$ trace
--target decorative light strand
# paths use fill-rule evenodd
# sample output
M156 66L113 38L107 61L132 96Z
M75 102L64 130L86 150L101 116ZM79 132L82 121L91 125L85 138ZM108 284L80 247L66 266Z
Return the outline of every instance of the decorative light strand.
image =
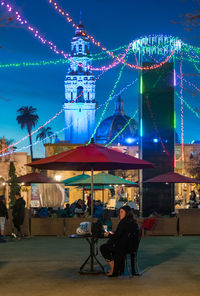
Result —
M183 75L182 66L183 62L181 58L180 65L180 74L181 84L180 82L181 86L180 92L181 104L181 139L182 155L182 159L184 162L184 126L183 111Z
M62 50L58 50L56 46L53 42L49 41L43 37L42 38L41 33L30 25L27 20L26 20L20 15L18 11L15 11L11 5L5 0L0 0L0 2L1 6L6 8L8 12L9 13L14 14L15 17L18 22L32 33L36 39L37 38L42 44L46 45L50 46L49 47L54 53L63 55L65 57L63 58L68 58L69 60L74 59L69 57L69 54L66 53ZM128 47L125 51L125 52L121 57L117 57L114 61L113 63L106 67L104 66L99 68L95 68L91 66L87 66L86 68L87 68L94 71L105 71L110 69L116 66L124 60L129 49L130 46L131 48L131 42ZM82 66L82 64L77 62L78 66ZM114 59L114 54L113 57Z
M200 119L200 115L187 103L182 97L183 104L184 103L189 110L199 119ZM179 98L180 99L181 99L180 95L176 92L176 94Z
M68 56L69 55L62 50L58 50L57 46L53 43L54 42L49 41L43 37L42 36L40 32L29 24L28 21L23 18L18 11L14 10L12 6L5 0L0 0L0 3L2 7L5 7L8 12L9 13L14 15L16 20L23 26L29 30L34 36L37 39L43 44L48 46L53 52L57 54L62 54L66 59Z
M54 0L49 0L49 2L54 8L58 13L66 18L67 22L72 24L72 26L78 28L78 26L73 20L70 16L68 12L67 12ZM160 67L169 60L174 53L176 49L176 47L167 58L166 60L162 62L158 65L150 66L152 67L143 67L143 68L138 65L134 65L126 62L122 59L121 61L117 60L120 62L125 63L128 67L137 69L149 70L155 69ZM106 47L102 46L100 42L95 40L95 39L93 36L86 33L81 33L91 40L93 44L99 47L104 51L110 56L113 58L114 58L114 56L113 52L107 49ZM94 70L96 69L92 68L90 69ZM132 41L131 45L133 43ZM135 42L137 42L136 40Z

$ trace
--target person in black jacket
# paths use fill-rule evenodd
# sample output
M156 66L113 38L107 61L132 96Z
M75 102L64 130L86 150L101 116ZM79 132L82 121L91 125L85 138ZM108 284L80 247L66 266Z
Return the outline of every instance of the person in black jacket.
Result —
M14 203L12 215L13 217L13 222L14 226L17 230L19 237L22 237L23 235L21 228L22 225L24 221L25 213L25 203L24 199L19 195L21 194L16 194L15 199L16 197L15 205Z
M120 210L120 221L117 228L115 233L106 233L109 239L107 243L102 245L100 248L102 255L110 265L110 270L107 274L107 276L116 276L120 275L124 272L125 258L126 253L132 253L137 250L138 246L138 238L139 228L133 215L132 209L128 206L123 206Z
M4 238L4 233L5 223L5 219L8 219L8 213L5 203L5 198L4 196L0 196L0 225L1 229L0 238L0 242L6 242L6 240Z

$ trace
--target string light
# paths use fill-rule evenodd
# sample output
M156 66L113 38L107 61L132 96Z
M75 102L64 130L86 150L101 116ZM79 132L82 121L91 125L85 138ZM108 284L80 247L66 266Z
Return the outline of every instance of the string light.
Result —
M0 2L2 7L6 8L7 11L14 16L17 22L21 25L28 29L34 36L37 39L43 44L48 46L53 52L57 54L62 54L66 59L68 56L69 55L62 50L59 50L55 44L51 41L49 41L43 37L42 36L40 32L31 25L28 22L28 21L23 18L18 11L14 10L12 6L5 0L1 0Z
M184 162L184 126L183 111L183 75L182 66L183 62L181 58L180 65L180 71L181 87L180 91L181 105L181 139L182 155L182 159Z
M44 45L48 45L50 49L56 53L57 54L61 54L66 58L71 59L67 53L66 53L62 50L58 50L56 46L53 42L49 41L43 37L42 37L41 33L30 25L29 25L28 21L23 18L22 17L19 13L18 11L14 10L12 6L5 0L0 0L1 6L6 8L8 12L14 14L15 18L20 24L26 28L33 34L35 38L39 39ZM98 68L96 68L92 66L87 66L88 69L95 71L101 71L108 70L112 68L117 66L120 62L131 68L145 70L151 70L156 69L160 67L164 64L169 61L169 60L173 55L177 49L177 48L174 49L169 56L166 57L166 59L158 64L150 66L142 67L128 63L125 60L126 55L133 43L132 41L128 46L128 47L125 51L125 52L121 57L117 57L115 61L107 67L105 66ZM114 54L103 47L100 48L107 53L113 58L115 58ZM88 38L91 37L91 40L95 39L92 36L86 35ZM97 44L95 43L96 45L101 46L100 42L97 42ZM77 62L78 66L82 66L83 65ZM69 16L68 20L71 22L72 20ZM75 22L73 26L76 26Z

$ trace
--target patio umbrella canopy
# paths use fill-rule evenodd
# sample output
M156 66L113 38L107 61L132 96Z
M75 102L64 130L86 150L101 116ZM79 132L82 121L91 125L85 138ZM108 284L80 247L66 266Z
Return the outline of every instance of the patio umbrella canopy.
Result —
M139 186L135 183L113 175L112 174L108 174L104 172L94 175L93 182L94 185L103 185L101 186L108 185L123 185L137 187ZM91 177L85 179L80 182L79 180L69 183L69 186L86 185L90 185L91 183Z
M162 174L158 176L152 178L144 181L143 183L200 183L200 180L195 179L187 177L188 176L181 175L177 173L173 172L167 172L169 173Z
M87 146L83 146L63 152L53 156L38 160L28 164L31 167L49 170L70 170L87 171L91 170L91 196L92 194L91 203L91 221L93 218L93 171L110 170L122 169L124 170L133 169L137 169L152 168L153 164L126 154L92 143Z
M76 182L80 181L80 182L84 180L89 178L91 176L87 174L82 173L84 174L79 175L66 179L60 182L65 184L65 186L69 186L68 184L72 182Z
M38 173L31 173L18 177L18 183L30 184L33 183L60 183L58 182L52 178L46 176Z
M45 158L30 163L27 165L37 168L53 170L67 170L90 171L92 167L92 169L96 171L107 170L112 170L121 169L125 170L132 169L137 169L152 168L153 164L126 154L92 143L87 146L83 146L73 149Z

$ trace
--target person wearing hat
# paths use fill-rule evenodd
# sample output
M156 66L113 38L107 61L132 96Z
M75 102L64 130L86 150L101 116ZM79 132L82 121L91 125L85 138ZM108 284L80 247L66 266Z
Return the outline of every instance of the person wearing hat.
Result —
M7 218L8 220L8 213L5 203L5 198L4 196L0 196L0 226L1 230L0 237L0 242L6 242L6 241L4 237L5 221Z

